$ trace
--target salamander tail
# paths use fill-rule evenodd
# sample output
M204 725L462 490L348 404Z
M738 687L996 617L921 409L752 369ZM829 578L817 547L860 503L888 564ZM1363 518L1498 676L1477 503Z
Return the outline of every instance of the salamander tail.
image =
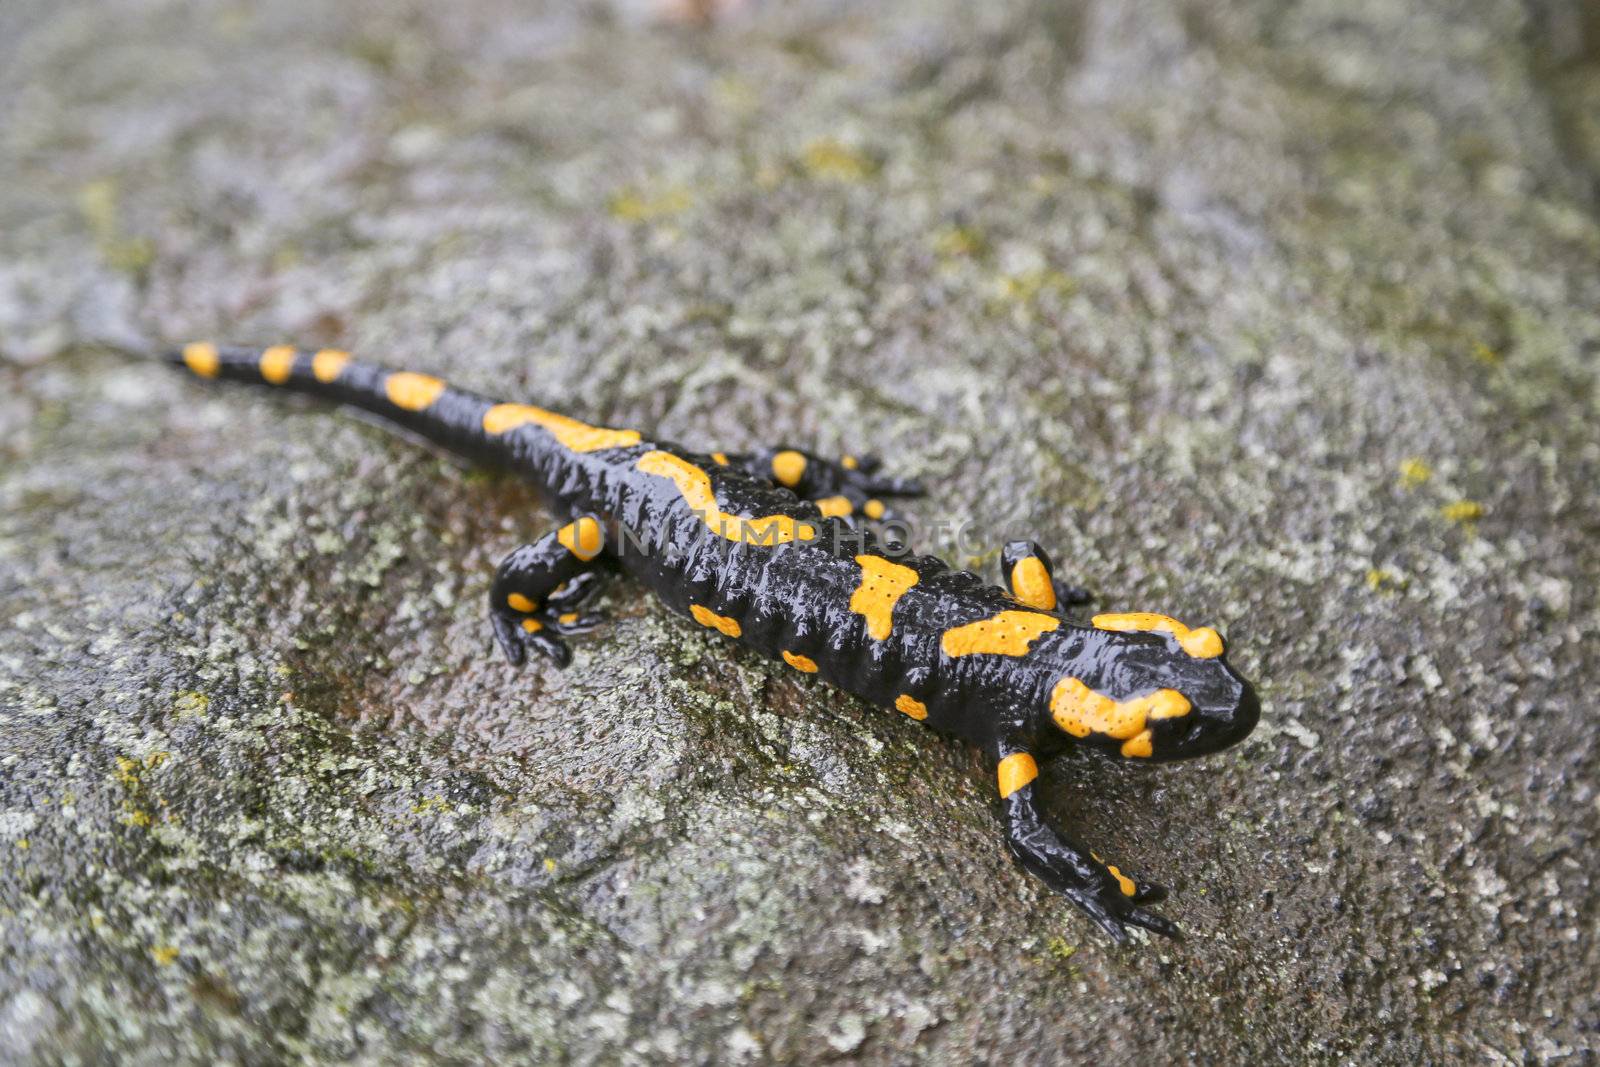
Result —
M495 402L451 386L438 377L407 371L397 371L356 360L336 349L307 350L284 345L259 348L197 342L164 351L163 359L202 378L228 380L281 388L361 408L448 449L478 459L494 460L504 458L501 443L485 432L485 417Z

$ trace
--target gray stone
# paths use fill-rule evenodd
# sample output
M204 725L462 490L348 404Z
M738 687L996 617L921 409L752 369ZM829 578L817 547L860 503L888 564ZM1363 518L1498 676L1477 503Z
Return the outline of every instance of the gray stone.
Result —
M0 1038L21 1062L619 1061L1596 1062L1596 760L1600 275L1600 23L1584 0L1043 3L747 4L708 26L661 21L648 4L11 2L0 16ZM1168 884L1188 940L1115 947L1008 860L982 756L729 646L618 583L570 669L510 671L494 656L480 606L498 555L551 526L530 492L309 404L193 383L110 347L190 337L337 345L480 389L714 448L782 441L880 453L936 490L912 508L925 546L971 564L1012 532L1031 532L1109 609L1151 609L1218 626L1265 698L1262 727L1241 747L1202 763L1154 768L1069 757L1046 769L1052 811L1113 861Z

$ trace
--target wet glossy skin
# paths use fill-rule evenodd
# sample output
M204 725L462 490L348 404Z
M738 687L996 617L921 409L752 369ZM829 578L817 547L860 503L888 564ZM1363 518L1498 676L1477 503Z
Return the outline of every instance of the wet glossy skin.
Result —
M1219 635L1157 614L1100 615L1087 627L1069 622L1056 608L1084 594L1055 582L1048 557L1032 541L1011 542L1001 557L1007 590L884 542L869 525L890 512L881 498L919 493L916 483L879 476L874 463L843 456L837 463L790 447L737 456L695 452L630 431L595 427L530 405L499 403L451 388L437 378L357 363L341 352L192 344L169 357L198 375L288 388L359 406L471 458L510 467L541 489L566 526L508 556L497 572L488 607L496 636L511 662L521 664L529 648L562 664L571 656L564 638L600 623L580 610L607 568L620 569L651 589L670 609L791 667L979 746L994 759L1008 843L1023 865L1074 901L1119 941L1130 924L1172 935L1176 928L1144 907L1164 895L1160 888L1128 877L1048 826L1035 801L1036 760L1071 744L1086 744L1128 759L1156 761L1203 755L1238 741L1255 725L1259 710L1250 686L1227 665Z

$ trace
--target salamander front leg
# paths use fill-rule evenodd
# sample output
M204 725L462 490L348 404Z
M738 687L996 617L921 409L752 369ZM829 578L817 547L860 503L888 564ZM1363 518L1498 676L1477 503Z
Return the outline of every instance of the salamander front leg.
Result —
M1036 542L1027 540L1009 541L1003 548L1001 563L1004 580L1014 599L1030 607L1046 611L1056 610L1058 606L1070 606L1085 603L1092 599L1092 595L1085 589L1064 584L1056 580L1053 573L1054 568L1048 556Z
M779 447L750 454L727 457L729 461L794 492L802 498L815 502L826 517L858 517L875 522L895 517L883 498L920 496L924 491L922 485L914 479L888 477L880 474L881 461L872 456L858 457L847 455L834 462L808 451L787 447Z
M599 615L581 614L578 609L597 589L602 575L593 566L604 546L604 530L592 516L583 516L531 544L523 544L507 556L499 566L490 593L490 616L496 639L512 665L521 666L530 647L563 668L570 662L571 651L561 637L590 630L601 621Z
M1073 902L1118 943L1128 942L1127 925L1138 926L1168 937L1180 937L1178 929L1172 922L1139 905L1161 901L1167 893L1163 887L1131 878L1051 828L1039 810L1034 783L1038 772L1035 760L1026 752L1004 750L998 762L998 778L1007 844L1022 866Z

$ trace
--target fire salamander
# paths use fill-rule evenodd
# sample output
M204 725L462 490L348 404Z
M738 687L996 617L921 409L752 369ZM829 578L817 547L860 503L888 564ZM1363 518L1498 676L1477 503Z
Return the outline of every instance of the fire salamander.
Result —
M1130 760L1152 762L1209 754L1237 742L1255 726L1260 710L1251 686L1227 664L1218 632L1153 613L1100 614L1087 626L1073 624L1059 609L1075 592L1056 582L1048 556L1031 540L1007 543L1002 558L1005 591L930 556L911 555L872 526L890 513L883 499L920 494L917 483L880 474L876 461L846 457L836 461L786 446L745 454L693 451L631 430L597 427L532 405L494 401L450 386L437 377L356 362L343 351L228 347L195 342L167 357L202 378L262 383L363 408L470 459L507 466L539 488L565 525L506 556L494 578L487 605L494 635L512 665L522 665L529 649L563 666L571 656L565 639L601 621L582 610L605 570L619 569L651 589L672 611L793 668L980 747L993 764L1006 841L1021 865L1072 901L1119 943L1130 925L1176 937L1177 927L1145 906L1164 898L1164 888L1127 874L1052 827L1039 807L1038 761L1072 743L1098 748Z

